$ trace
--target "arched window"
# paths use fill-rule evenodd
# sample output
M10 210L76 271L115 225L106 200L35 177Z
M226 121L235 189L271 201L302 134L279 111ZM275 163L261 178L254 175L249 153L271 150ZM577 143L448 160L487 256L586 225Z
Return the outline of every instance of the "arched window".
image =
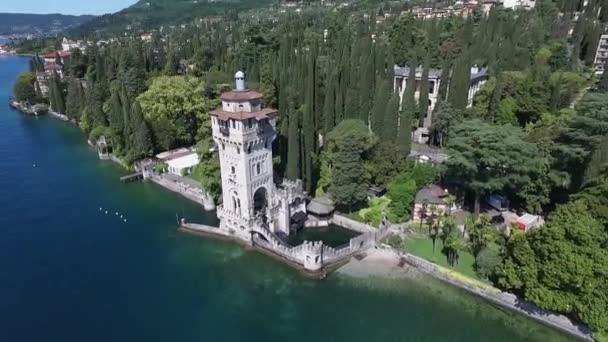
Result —
M225 150L225 144L222 142L221 144L222 150Z
M231 170L232 174L235 174L235 167L233 166L232 165Z
M236 148L237 154L240 154L240 148L237 146Z
M252 151L252 144L249 144L247 148L247 152L249 155Z
M261 172L261 167L260 163L257 163L256 166L256 173L258 176Z

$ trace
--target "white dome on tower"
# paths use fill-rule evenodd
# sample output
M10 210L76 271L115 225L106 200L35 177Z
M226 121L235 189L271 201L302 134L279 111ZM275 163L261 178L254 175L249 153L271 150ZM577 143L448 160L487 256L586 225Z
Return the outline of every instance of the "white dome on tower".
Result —
M246 90L245 79L245 74L244 72L239 70L235 74L235 80L236 86L235 90L240 91L244 91Z

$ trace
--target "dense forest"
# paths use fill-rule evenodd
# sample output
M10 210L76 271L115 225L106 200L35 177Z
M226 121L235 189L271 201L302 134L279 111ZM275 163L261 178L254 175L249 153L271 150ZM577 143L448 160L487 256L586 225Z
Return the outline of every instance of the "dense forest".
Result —
M208 152L211 145L208 112L219 104L219 94L232 86L232 75L239 69L246 71L250 87L264 92L266 105L279 108L278 136L274 144L276 174L291 179L302 179L311 196L331 195L340 210L359 214L360 219L376 224L385 217L396 223L409 221L416 192L423 186L439 182L454 189L457 199L478 215L481 201L492 193L504 193L516 208L548 216L546 227L523 235L498 236L484 216L477 216L465 225L470 239L465 243L447 213L429 215L429 236L442 238L451 264L464 249L475 255L479 274L504 289L511 290L542 307L564 313L588 324L597 332L607 331L608 283L608 139L608 73L597 80L591 68L600 33L604 31L603 1L557 1L543 0L531 11L515 11L495 8L486 16L480 12L467 18L457 17L422 21L409 15L385 16L384 9L327 11L317 7L269 19L254 17L229 18L210 24L155 31L149 43L135 36L88 47L85 54L76 50L63 66L64 78L56 74L50 78L48 100L53 111L65 113L94 140L101 135L112 136L116 155L129 163L167 149L198 144L204 159L193 174L217 195L219 191L217 157ZM440 167L414 163L406 158L414 147L410 137L428 111L429 69L443 69L437 104L433 112L430 147L450 156ZM31 72L20 76L14 88L18 101L43 102L33 72L43 70L42 60L33 58ZM423 69L419 97L415 93L412 73L402 101L393 88L394 65L419 66ZM468 107L467 99L470 71L473 65L486 66L491 77ZM370 185L387 188L386 198L368 200L366 192Z

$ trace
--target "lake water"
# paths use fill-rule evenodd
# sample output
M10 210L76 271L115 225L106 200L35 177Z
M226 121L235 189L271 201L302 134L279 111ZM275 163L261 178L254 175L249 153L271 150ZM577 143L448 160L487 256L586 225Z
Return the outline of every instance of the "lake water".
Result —
M152 184L135 183L123 185L117 180L125 172L111 163L99 161L79 130L72 125L49 118L27 117L8 109L7 102L16 75L27 68L27 58L0 56L0 341L338 341L560 341L568 338L532 321L495 307L467 294L431 279L405 280L353 279L337 273L322 281L309 279L271 258L229 243L205 239L176 232L176 213L193 221L216 224L215 215L203 213L200 207Z

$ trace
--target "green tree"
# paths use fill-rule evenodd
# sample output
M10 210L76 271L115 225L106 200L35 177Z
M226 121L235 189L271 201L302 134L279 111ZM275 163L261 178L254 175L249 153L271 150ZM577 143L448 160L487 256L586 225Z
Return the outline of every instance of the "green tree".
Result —
M301 158L300 153L300 131L299 124L300 118L302 114L299 110L294 110L291 114L289 118L288 151L287 160L287 177L290 179L295 180L300 178L300 162Z
M142 110L138 102L134 102L130 114L130 125L131 131L129 152L127 157L128 161L134 161L138 159L152 155L154 149L150 132L143 115Z
M23 72L18 76L13 88L13 93L17 101L24 102L35 102L36 96L34 84L36 80L35 74L31 72Z
M70 79L68 82L68 86L66 100L66 113L69 118L72 119L78 120L84 108L84 91L80 81L76 79Z
M363 161L363 156L374 143L374 137L369 131L367 127L362 121L354 119L349 119L343 121L334 128L328 135L328 142L329 146L326 153L332 154L331 166L332 170L332 178L330 187L330 191L338 206L351 212L365 201L367 194L368 182Z
M559 207L552 215L544 227L511 240L507 246L507 257L502 265L497 268L498 283L501 287L521 293L529 300L546 309L577 316L596 331L608 331L608 316L605 311L608 306L608 295L605 290L608 285L608 255L605 250L608 239L606 231L590 214L585 202L575 201Z
M407 174L401 174L393 179L389 184L388 187L387 195L391 200L388 207L389 213L389 219L393 222L402 222L407 219L411 213L413 202L416 196L417 186L415 181Z
M211 100L203 96L203 84L200 79L180 76L169 77L161 76L153 80L149 89L137 98L138 102L153 133L156 145L161 149L168 150L179 146L192 145L197 141L210 138L210 126L209 111L215 108L217 104L216 100Z
M511 126L495 126L476 120L469 120L459 124L451 130L448 151L450 157L445 163L447 176L462 181L467 189L474 194L475 208L475 213L479 215L479 206L481 198L494 192L509 189L517 190L528 185L533 181L541 178L546 162L535 144L529 143L523 140L523 132L518 128Z
M377 144L369 151L368 160L368 168L372 183L379 186L386 186L392 178L396 176L400 172L405 169L407 153L401 146L393 142L387 141L382 141Z

